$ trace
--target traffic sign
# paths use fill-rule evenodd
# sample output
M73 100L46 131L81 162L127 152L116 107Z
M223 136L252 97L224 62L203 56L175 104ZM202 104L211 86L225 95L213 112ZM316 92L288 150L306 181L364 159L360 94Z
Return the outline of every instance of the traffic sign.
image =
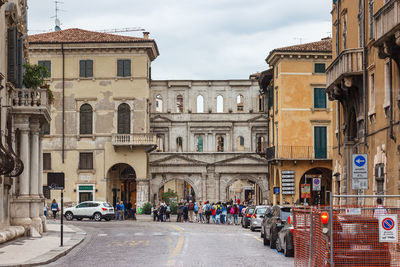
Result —
M352 188L353 190L357 190L368 189L368 155L366 154L353 154L352 157Z
M385 215L380 215L379 218L379 242L398 242L398 225L397 214L387 214Z
M321 177L314 177L313 180L313 191L321 191Z

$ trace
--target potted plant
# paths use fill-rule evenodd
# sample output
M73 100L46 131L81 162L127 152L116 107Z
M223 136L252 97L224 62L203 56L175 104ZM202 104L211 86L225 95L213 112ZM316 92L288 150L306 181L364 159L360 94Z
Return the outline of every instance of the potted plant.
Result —
M23 84L26 88L39 89L37 88L47 89L49 103L52 104L54 100L54 96L50 88L49 84L46 83L45 78L50 76L50 74L46 67L42 66L43 65L29 64L24 64L25 70L25 72L23 78Z

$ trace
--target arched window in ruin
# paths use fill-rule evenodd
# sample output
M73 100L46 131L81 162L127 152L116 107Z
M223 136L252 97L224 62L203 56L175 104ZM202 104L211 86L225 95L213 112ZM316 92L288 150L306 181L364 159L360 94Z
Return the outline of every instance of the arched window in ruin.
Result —
M80 108L80 134L92 134L93 132L93 112L92 108L90 104L83 104Z
M197 113L203 113L204 111L204 99L202 95L198 95L197 98Z
M157 95L156 98L155 105L156 103L156 112L162 112L163 110L163 99L161 95Z

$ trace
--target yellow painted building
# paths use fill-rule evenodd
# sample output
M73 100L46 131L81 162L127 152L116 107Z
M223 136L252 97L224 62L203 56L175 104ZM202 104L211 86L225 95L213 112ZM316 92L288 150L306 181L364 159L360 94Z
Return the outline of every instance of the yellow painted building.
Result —
M331 60L331 39L327 38L317 42L281 48L271 51L266 61L272 68L261 73L259 79L260 88L266 96L268 119L268 134L263 155L268 159L271 199L274 204L296 203L305 200L301 198L301 188L303 184L311 186L310 198L306 200L311 204L326 204L328 200L326 192L331 190L332 164L332 103L327 101L325 68ZM313 178L320 178L321 191L312 191Z
M400 193L399 177L400 173L399 156L399 111L400 91L399 80L400 48L399 44L400 22L398 14L400 10L400 0L365 0L361 1L347 0L335 0L332 5L333 61L327 69L327 90L334 107L334 124L335 130L333 161L335 179L333 190L337 194L395 195ZM353 179L352 170L352 154L367 154L368 172L366 179ZM383 199L386 205L399 205L399 199ZM363 203L375 205L375 199L369 198Z
M47 80L54 95L54 100L51 111L53 120L43 135L43 166L45 185L48 178L58 172L64 172L65 179L64 202L74 203L90 200L107 201L113 205L117 201L130 201L134 204L141 205L150 200L148 161L147 153L156 147L156 137L150 133L149 119L150 69L151 63L159 54L155 41L148 38L148 32L141 38L94 32L78 29L69 29L61 31L29 36L30 63L44 65L51 72ZM59 191L52 191L48 198L60 200Z

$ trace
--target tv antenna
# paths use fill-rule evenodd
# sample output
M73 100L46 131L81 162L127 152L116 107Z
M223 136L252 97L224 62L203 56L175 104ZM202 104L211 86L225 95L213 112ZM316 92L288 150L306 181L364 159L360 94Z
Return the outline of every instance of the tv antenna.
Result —
M146 31L145 29L138 27L134 27L132 28L119 28L111 29L101 30L97 30L97 32L108 33L116 33L127 32L142 31Z
M298 37L294 37L296 38L292 38L298 41L300 45L301 43L302 45L302 42L304 38Z
M55 18L55 26L54 30L56 31L60 31L61 29L61 25L60 21L58 17L59 12L62 11L66 11L59 8L59 4L64 4L64 2L58 1L56 0L54 1L55 5L55 16L50 17L53 18Z

